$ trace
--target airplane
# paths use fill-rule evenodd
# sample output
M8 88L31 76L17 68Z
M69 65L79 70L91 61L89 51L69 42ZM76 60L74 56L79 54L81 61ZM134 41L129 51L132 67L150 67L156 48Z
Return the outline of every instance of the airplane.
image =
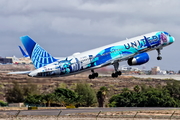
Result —
M18 46L23 56L23 57L27 57L28 59L29 55L27 55L23 49L22 50L21 46Z
M103 67L110 65L113 65L115 71L110 75L114 78L116 78L121 75L121 71L118 70L119 66L119 62L123 61L127 61L127 62L129 66L140 65L147 63L149 59L148 51L157 50L158 55L157 60L162 60L161 53L162 48L171 44L175 41L175 38L168 33L164 31L156 31L128 39L111 44L107 45L80 53L76 53L67 57L63 59L57 59L52 56L45 50L33 40L28 36L24 36L20 37L20 39L24 46L34 65L36 69L36 70L31 71L19 72L13 72L8 74L26 74L31 77L60 77L77 74L86 71L91 70L92 74L88 75L89 79L93 79L97 77L98 77L98 73L94 71L95 69Z

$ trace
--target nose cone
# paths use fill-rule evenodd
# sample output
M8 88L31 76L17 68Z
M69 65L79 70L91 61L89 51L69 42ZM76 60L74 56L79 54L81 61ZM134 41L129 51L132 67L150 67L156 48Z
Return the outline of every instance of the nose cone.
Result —
M173 43L175 40L175 39L172 35L169 39L169 43Z

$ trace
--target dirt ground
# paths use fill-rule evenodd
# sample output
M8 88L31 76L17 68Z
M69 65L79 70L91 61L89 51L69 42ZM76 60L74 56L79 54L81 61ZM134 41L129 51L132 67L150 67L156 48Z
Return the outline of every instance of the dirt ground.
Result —
M88 79L88 75L92 73L90 71L75 75L65 77L61 77L49 78L51 77L45 78L39 78L29 77L26 75L13 75L7 74L8 72L17 71L25 71L34 69L33 65L0 65L0 100L6 101L5 100L5 94L9 88L13 87L13 82L16 82L22 85L27 85L30 83L38 85L39 90L40 88L40 93L48 93L52 92L55 88L60 87L68 88L72 90L75 89L76 84L79 83L85 82L90 84L92 88L93 88L97 91L98 91L100 87L105 86L109 89L108 93L110 98L113 94L118 94L122 89L126 87L132 90L134 86L139 85L148 85L152 86L161 85L166 85L167 80L147 78L146 79L142 78L137 78L129 76L124 75L120 76L117 78L113 78L109 76L113 71L113 70L105 68L95 70L99 73L99 77L95 79Z
M75 114L59 116L16 116L18 117L12 116L2 116L1 115L0 120L43 120L63 120L98 120L179 120L180 118L180 110L162 110L156 111L151 110L153 111L138 111L140 113L137 113L137 111L130 111L114 112L105 112L98 115L96 114L98 113L91 113Z
M41 93L48 93L54 90L55 88L60 87L65 87L70 89L74 89L76 84L80 82L86 82L90 84L95 90L98 90L100 87L105 86L108 88L109 92L109 97L120 92L122 89L126 87L132 90L134 86L139 85L148 85L152 86L161 85L166 85L166 82L169 81L168 79L164 80L160 79L156 79L148 78L147 79L131 77L132 76L126 76L124 75L117 78L111 78L109 75L105 76L104 75L105 74L111 74L112 72L113 71L108 71L108 72L104 69L97 71L101 74L99 77L95 79L89 80L87 76L91 73L87 72L80 74L67 77L47 78L37 78L29 77L26 75L12 75L6 74L10 71L14 71L25 70L33 69L33 65L1 65L0 68L0 100L5 100L5 94L9 88L11 88L13 84L13 81L15 81L22 85L28 85L28 83L32 83L38 85L40 89ZM151 116L161 115L163 116L167 116L167 118L163 118L163 120L168 120L174 111L148 111L148 113L146 112L139 113L138 112L137 117L141 115L142 116L144 115L149 117L143 118L123 118L119 118L118 115L122 115L122 114L114 112L112 113L110 112L104 113L101 115L116 116L115 118L110 117L106 118L103 118L99 117L98 120L151 120L162 120L162 118L152 118ZM89 120L93 120L97 118L95 117L75 117L77 116L72 117L68 117L64 116L64 117L59 116L58 118L53 116L48 116L50 117L44 116L30 116L26 117L10 118L8 117L4 118L0 118L0 120L5 120L3 119L10 120L16 119L23 120L55 120L59 119L64 120L85 120L83 119ZM130 114L134 115L137 113L131 112L127 113L124 113L124 115L130 115ZM176 111L173 115L180 116L180 111ZM101 76L102 73L103 74L103 76Z
M153 119L157 119L155 120L162 119L176 119L176 120L180 119L180 109L178 108L169 108L171 109L166 108L159 110L144 110L126 111L110 111L94 112L76 113L67 113L62 115L58 113L57 115L46 115L42 114L41 108L38 112L37 110L36 113L40 112L39 113L39 115L34 115L30 116L28 112L23 112L23 111L19 114L17 114L18 112L10 110L4 110L0 111L0 120L3 119L8 119L12 118L13 119L18 118L22 120L35 119L46 119L50 120L57 119L65 119L63 120L70 119L85 119L85 118L89 120L90 119L96 119L94 118L103 119L112 119L114 120L119 119L130 120L133 118L137 120L140 119L140 120ZM52 108L53 110L57 109L59 110L59 108L55 108L54 106L54 109ZM13 113L16 112L15 114ZM91 109L93 109L92 107ZM32 110L31 112L33 112Z
M52 117L27 117L25 118L4 118L0 119L1 120L96 120L96 118L68 118L70 117L65 118L61 118L60 116L60 118ZM97 120L170 120L168 119L159 119L145 118L97 118ZM178 120L176 119L170 119L173 120Z

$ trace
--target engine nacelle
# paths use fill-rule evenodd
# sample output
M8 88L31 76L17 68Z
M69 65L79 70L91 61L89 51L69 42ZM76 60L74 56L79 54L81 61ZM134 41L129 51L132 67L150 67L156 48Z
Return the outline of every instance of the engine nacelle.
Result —
M149 55L146 53L143 53L139 54L135 56L132 58L131 58L127 61L129 66L137 65L141 65L149 61Z

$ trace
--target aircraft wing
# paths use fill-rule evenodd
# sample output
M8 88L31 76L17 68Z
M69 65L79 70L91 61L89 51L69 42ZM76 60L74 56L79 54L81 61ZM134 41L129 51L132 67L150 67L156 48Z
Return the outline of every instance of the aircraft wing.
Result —
M20 71L18 72L10 72L7 74L28 74L32 71Z
M117 59L111 59L100 65L95 67L96 68L103 67L114 64L116 62L126 61L127 60L132 57L136 55L137 54L133 54L133 55L126 56L125 58Z

